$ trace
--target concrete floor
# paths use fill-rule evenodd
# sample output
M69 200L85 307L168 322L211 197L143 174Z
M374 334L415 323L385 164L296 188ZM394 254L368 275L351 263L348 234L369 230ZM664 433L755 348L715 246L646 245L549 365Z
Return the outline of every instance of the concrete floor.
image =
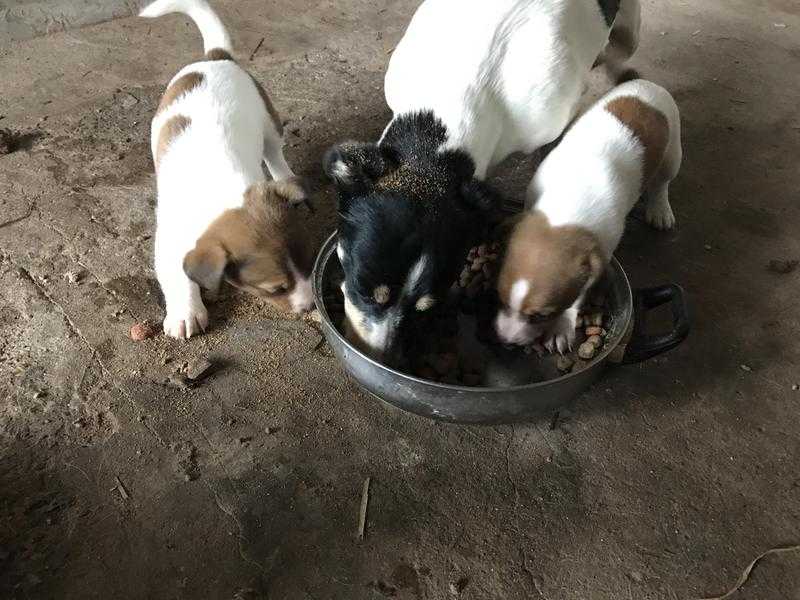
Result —
M160 317L152 264L154 183L148 149L148 122L163 86L178 68L201 52L198 33L178 16L148 22L130 18L0 48L0 126L25 133L23 148L0 158L0 594L4 598L412 599L546 599L551 600L688 599L723 593L755 555L774 546L800 542L800 396L799 272L774 273L769 261L799 258L800 10L795 0L645 0L643 41L634 66L673 91L683 111L685 163L671 193L679 224L675 232L655 235L634 218L619 254L636 286L672 281L682 284L693 299L694 329L689 340L671 354L641 365L617 368L551 425L549 420L511 427L453 427L388 410L368 397L344 376L312 322L287 317L232 291L213 308L214 330L186 344L158 338L136 344L127 337L132 322ZM320 187L312 227L319 239L335 225L330 193L319 176L320 155L329 144L345 138L374 139L388 118L381 91L387 57L417 3L412 0L218 0L247 67L269 88L288 125L288 159ZM800 599L800 555L767 557L734 599ZM202 354L224 363L221 370L199 387L185 392L162 384L177 365ZM509 194L518 194L531 174L529 163L511 162L495 180ZM355 539L362 481L373 478L366 540ZM263 36L265 41L251 62L247 58Z

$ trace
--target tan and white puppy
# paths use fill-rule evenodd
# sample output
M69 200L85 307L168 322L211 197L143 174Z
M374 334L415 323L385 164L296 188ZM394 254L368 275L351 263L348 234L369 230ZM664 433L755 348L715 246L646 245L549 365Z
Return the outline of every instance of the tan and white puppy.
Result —
M512 229L498 280L498 291L502 305L496 320L497 335L506 343L527 344L542 336L546 348L565 352L574 342L576 320L587 290L598 280L621 239L626 217L642 195L646 200L646 221L657 229L670 229L675 221L668 197L668 187L678 172L682 158L679 111L671 95L658 85L640 79L625 83L613 89L581 116L540 166L527 191L526 210Z
M174 12L188 15L200 29L205 47L205 59L185 66L171 81L162 98L151 127L151 147L157 175L158 199L155 244L155 269L166 300L165 334L185 339L207 328L208 314L201 298L200 287L216 294L222 280L298 312L311 308L310 258L304 238L288 205L303 202L307 196L283 156L282 124L264 89L231 57L231 42L224 26L205 0L158 0L142 10L141 17L155 17ZM274 181L266 181L261 162L265 162Z

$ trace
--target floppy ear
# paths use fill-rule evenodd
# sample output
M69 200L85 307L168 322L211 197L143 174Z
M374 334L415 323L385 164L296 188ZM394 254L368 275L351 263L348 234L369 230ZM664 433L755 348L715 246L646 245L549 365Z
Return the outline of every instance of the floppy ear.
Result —
M323 159L323 168L328 177L340 188L347 189L368 185L397 167L397 162L394 151L389 147L373 143L351 142L346 142L330 147Z
M502 203L502 197L493 187L483 181L475 179L471 179L462 185L461 190L461 195L462 203L468 208L485 212L493 211L499 209Z
M225 249L217 242L205 242L201 240L194 249L185 256L183 263L183 269L188 277L202 288L214 292L218 291L228 259Z

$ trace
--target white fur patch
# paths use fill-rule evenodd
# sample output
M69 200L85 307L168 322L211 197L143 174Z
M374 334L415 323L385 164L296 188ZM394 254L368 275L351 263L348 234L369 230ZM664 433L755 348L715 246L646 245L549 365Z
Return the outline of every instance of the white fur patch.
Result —
M331 175L336 179L342 182L346 182L349 181L352 175L349 167L343 160L338 160L334 162L331 168Z
M429 260L428 255L422 255L412 267L410 270L403 288L405 294L409 293L417 286Z
M342 245L340 241L339 243L338 241L336 249L337 256L341 264L342 262L342 265L344 261L346 256Z
M293 311L299 313L310 310L313 306L313 298L312 287L310 279L303 276L296 267L291 259L288 260L289 267L293 275L295 283L294 288L289 297L289 301Z
M428 310L434 306L437 300L430 294L425 294L418 299L415 305L416 310L422 312Z
M513 344L526 344L531 342L535 339L536 331L522 314L517 311L511 310L501 310L498 314L496 319L495 326L498 336L504 343Z
M520 311L525 298L530 290L530 283L526 280L518 280L511 287L509 300L511 309L515 311Z

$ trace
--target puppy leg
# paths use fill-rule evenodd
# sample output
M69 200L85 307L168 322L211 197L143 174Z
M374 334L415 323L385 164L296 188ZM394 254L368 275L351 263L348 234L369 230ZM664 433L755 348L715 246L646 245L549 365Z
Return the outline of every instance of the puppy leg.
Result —
M277 181L283 180L295 177L295 175L285 159L282 149L282 141L280 138L272 139L271 136L265 139L264 148L264 161L273 179Z
M603 52L596 62L603 64L609 78L616 83L638 78L638 73L632 69L626 69L624 65L632 57L639 45L641 18L641 11L639 0L622 0L615 20L609 35L609 40Z
M203 303L199 286L188 278L183 270L181 261L176 258L170 261L166 257L156 261L156 269L158 280L164 294L166 305L166 316L163 322L164 333L172 338L185 339L206 330L208 323L208 313Z
M283 186L280 190L284 190L283 196L287 198L292 206L304 205L313 213L313 207L309 200L308 191L302 179L296 176L286 161L282 149L282 141L280 137L268 135L264 143L264 161L273 178L278 184Z
M678 118L670 126L670 137L662 164L651 182L645 190L646 203L645 216L647 223L657 229L666 230L673 228L676 221L669 200L669 185L678 173L682 159L682 150L680 138L680 124Z
M662 181L648 188L645 212L645 218L648 224L657 229L662 230L667 230L672 228L675 223L675 218L669 200L668 193L669 181Z

